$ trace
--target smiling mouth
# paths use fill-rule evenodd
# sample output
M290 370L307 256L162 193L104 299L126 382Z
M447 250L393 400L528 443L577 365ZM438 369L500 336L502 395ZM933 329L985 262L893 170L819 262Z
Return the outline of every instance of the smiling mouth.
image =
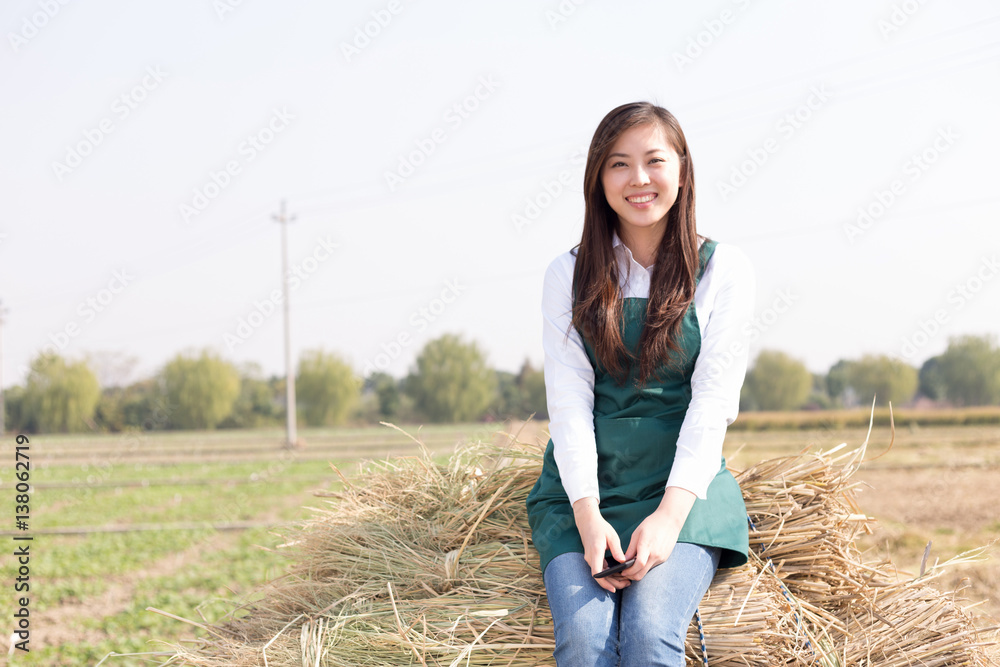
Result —
M626 197L626 200L634 204L648 203L657 197L657 194L653 193L641 195L636 196Z

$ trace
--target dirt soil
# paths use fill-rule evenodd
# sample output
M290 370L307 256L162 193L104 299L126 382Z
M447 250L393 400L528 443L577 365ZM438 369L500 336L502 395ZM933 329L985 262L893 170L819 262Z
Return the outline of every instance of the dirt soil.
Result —
M996 469L962 469L932 468L913 470L903 469L859 472L855 479L866 484L858 490L858 502L863 512L880 522L874 534L858 541L859 548L872 550L867 555L872 558L887 557L900 569L912 574L918 573L926 544L931 543L928 566L945 561L965 551L992 544L983 561L949 566L933 586L942 590L960 590L959 595L970 603L982 603L978 611L1000 620L1000 542L1000 486L996 482L998 473Z

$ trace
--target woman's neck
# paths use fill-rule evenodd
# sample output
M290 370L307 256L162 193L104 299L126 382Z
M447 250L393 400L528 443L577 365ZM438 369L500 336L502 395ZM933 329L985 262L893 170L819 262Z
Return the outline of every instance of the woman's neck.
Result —
M622 225L619 232L620 239L631 252L634 259L643 267L647 268L655 263L656 253L663 236L663 228L659 226L627 229Z

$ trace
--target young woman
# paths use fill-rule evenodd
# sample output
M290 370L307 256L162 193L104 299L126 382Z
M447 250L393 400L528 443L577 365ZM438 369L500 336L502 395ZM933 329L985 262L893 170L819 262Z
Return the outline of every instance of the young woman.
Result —
M727 426L735 420L747 361L755 287L753 270L741 250L697 235L693 165L680 124L666 109L647 103L632 103L614 109L600 122L589 148L584 181L586 210L580 246L557 257L545 272L543 295L545 378L551 434L540 476L526 500L533 541L539 553L555 632L557 665L571 667L684 665L684 641L689 624L718 567L740 566L747 561L748 529L742 494L720 454ZM592 576L613 563L636 559L622 572L599 579Z

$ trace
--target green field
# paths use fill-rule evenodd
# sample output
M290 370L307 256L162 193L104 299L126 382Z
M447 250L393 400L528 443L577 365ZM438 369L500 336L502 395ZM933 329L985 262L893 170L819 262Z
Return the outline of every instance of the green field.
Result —
M0 485L11 512L3 537L12 546L15 534L30 534L30 654L15 653L11 665L94 665L111 652L149 655L109 658L102 664L116 666L161 664L167 657L151 655L166 648L155 640L178 642L202 632L193 626L147 610L149 606L193 621L218 621L259 584L282 573L281 530L323 503L312 491L335 489L338 478L328 465L331 461L351 476L359 459L414 454L418 446L404 434L383 426L360 429L305 430L305 449L283 451L281 431L233 431L94 436L32 436L28 452L31 462L30 531L14 531L14 435L7 435L0 471ZM861 544L909 569L917 566L927 540L934 540L933 556L943 558L1000 537L999 496L992 481L1000 461L1000 428L995 425L912 427L897 428L893 450L863 467L857 478L871 486L859 492L861 507L883 525ZM807 446L828 448L842 442L859 446L867 429L731 431L725 445L731 467L739 469L760 459L795 453ZM456 444L489 439L517 427L509 423L420 427L420 437L435 454L446 457ZM989 562L970 566L942 584L955 587L965 575L972 585L964 594L971 599L1000 596L999 567ZM0 561L0 579L8 588L0 612L9 625L0 632L5 640L14 629L16 563L11 546ZM889 445L888 428L874 430L868 456L873 459ZM528 423L520 440L547 439L542 424ZM1000 606L991 601L985 608L996 615Z

